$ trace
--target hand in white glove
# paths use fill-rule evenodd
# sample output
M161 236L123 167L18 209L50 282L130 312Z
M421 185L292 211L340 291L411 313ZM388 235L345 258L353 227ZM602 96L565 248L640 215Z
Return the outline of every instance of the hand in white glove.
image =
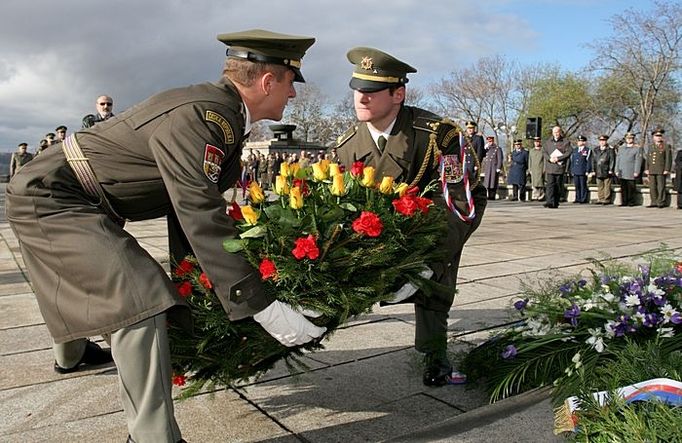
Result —
M419 288L410 282L408 282L395 292L393 298L386 300L386 303L398 303L412 296ZM429 279L435 273L428 267L426 267L418 274L425 279Z
M275 301L252 317L271 335L284 345L290 347L304 344L312 340L321 336L326 331L326 327L319 327L307 320L304 314L314 317L322 315L314 311L305 310L303 313L293 309L290 305L279 301Z

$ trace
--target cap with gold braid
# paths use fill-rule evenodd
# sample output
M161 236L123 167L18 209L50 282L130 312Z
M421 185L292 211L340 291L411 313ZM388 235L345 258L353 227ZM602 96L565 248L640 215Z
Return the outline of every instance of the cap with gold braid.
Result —
M348 51L347 58L355 67L350 84L350 88L363 92L376 92L394 86L401 86L405 84L409 81L407 77L407 73L417 73L416 69L388 54L377 49L365 47L357 47Z
M218 40L229 46L226 53L228 57L234 57L257 62L288 66L295 74L295 82L305 82L300 70L301 66L301 60L306 51L316 40L312 37L283 34L256 29L232 33L224 33L217 36Z

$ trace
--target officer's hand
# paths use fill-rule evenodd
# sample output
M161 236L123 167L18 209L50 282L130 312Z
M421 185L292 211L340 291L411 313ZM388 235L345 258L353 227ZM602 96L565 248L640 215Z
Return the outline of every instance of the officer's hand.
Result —
M315 318L321 314L314 311L305 310L301 312L293 309L290 305L279 301L275 301L264 309L252 317L272 336L285 346L290 347L304 344L321 336L327 329L324 327L319 327L310 322L304 315L305 314Z
M391 304L400 302L405 300L413 295L419 288L410 282L409 282L404 285L397 291L393 294L393 298L385 301ZM425 279L429 279L435 273L428 267L426 267L418 274Z

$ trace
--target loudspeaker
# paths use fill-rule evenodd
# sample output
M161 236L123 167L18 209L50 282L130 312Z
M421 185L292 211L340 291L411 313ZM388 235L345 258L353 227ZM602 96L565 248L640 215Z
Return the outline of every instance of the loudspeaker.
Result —
M530 117L526 119L526 139L531 139L535 137L541 137L542 129L542 117Z

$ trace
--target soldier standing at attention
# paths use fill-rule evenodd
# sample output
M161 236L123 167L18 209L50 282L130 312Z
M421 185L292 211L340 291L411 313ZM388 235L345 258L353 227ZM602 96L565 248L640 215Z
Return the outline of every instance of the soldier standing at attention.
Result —
M416 318L415 348L424 354L423 384L431 386L440 386L453 381L453 372L447 354L447 317L454 298L457 274L462 250L467 240L480 224L486 204L485 189L474 181L469 183L459 140L460 130L453 123L425 110L405 105L407 74L417 72L414 68L388 54L374 48L358 47L348 51L347 58L355 67L349 86L354 90L354 105L359 124L351 128L338 140L337 151L340 161L348 170L357 160L375 168L378 180L390 175L397 181L422 189L433 180L440 178L439 163L443 166L443 178L451 198L446 202L440 192L433 196L436 202L448 205L448 233L443 246L452 253L446 262L430 264L421 274L451 288L448 296L433 294L427 298L410 282L397 291L392 302L414 301ZM476 155L466 143L464 147L475 160ZM472 199L466 198L469 191Z
M235 234L234 226L226 215L226 203L221 194L239 179L242 144L253 122L263 119L280 120L288 100L295 97L294 81L304 81L300 69L302 56L315 39L254 30L217 36L229 47L221 80L162 92L110 119L75 134L24 167L7 187L7 218L18 239L43 317L55 342L62 345L56 363L65 369L79 364L85 337L110 333L112 354L118 370L123 405L130 435L128 442L183 442L175 417L171 393L170 353L166 328L167 312L178 321L189 312L165 270L123 228L124 220L146 220L174 213L231 321L251 316L285 346L301 345L325 333L288 305L274 300L264 293L259 273L241 256L223 251L222 240Z
M587 138L583 135L577 136L577 146L572 152L570 159L570 172L573 178L575 189L575 198L573 203L585 204L589 203L589 196L587 182L587 177L592 171L592 151L586 145Z
M670 146L665 144L663 136L665 132L662 128L657 128L652 131L653 139L653 145L649 146L645 153L646 167L644 173L648 176L650 195L650 203L647 207L657 207L662 208L666 207L666 192L665 188L667 175L670 173L672 165L672 150Z
M20 143L16 152L12 153L10 164L9 175L11 179L18 171L21 167L33 159L33 155L27 152L28 147L27 143Z

